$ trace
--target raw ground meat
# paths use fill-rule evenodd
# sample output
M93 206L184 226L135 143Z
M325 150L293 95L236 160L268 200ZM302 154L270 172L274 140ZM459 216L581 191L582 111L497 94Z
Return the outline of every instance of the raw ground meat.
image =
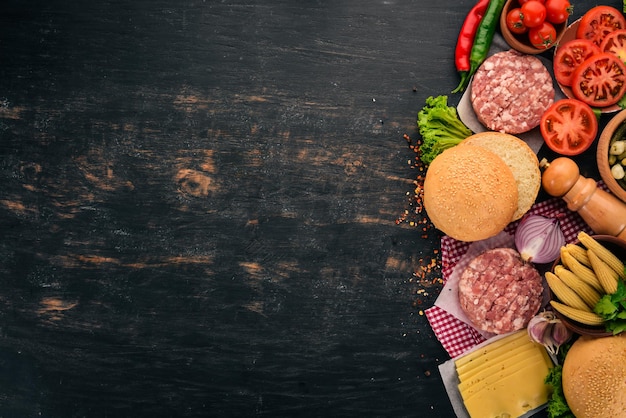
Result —
M554 103L555 91L551 75L539 58L530 55L522 54L514 50L509 50L497 53L486 59L476 72L471 84L471 94L470 99L478 120L490 130L514 134L526 132L538 126L542 115Z
M462 309L476 328L490 333L501 334L521 329L526 326L529 321L539 310L542 300L543 288L542 279L538 271L530 264L522 260L518 252L511 248L498 248L486 251L472 260L463 272L459 281L459 302Z

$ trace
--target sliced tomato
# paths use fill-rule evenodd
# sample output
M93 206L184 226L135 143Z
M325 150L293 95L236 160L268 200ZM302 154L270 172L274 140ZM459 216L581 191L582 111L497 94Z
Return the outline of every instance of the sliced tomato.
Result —
M622 29L626 29L626 19L620 11L613 7L605 5L600 5L592 8L585 13L580 20L576 35L577 38L590 39L599 46L604 38L611 32Z
M540 126L540 130L543 138L547 146L552 150L562 155L571 156L577 155L588 149L595 140L598 130L598 120L592 108L588 105L576 99L563 99L554 103L542 116Z
M623 29L612 32L605 37L600 47L603 52L607 52L612 53L618 56L622 61L626 63L626 29Z
M564 86L571 86L573 73L581 63L590 57L601 52L600 48L590 40L584 39L573 39L558 46L555 52L553 63L553 70L557 82Z
M586 103L591 106L600 108L610 106L615 104L623 97L626 92L626 65L616 55L609 53L601 53L592 56L579 65L572 75L572 84L571 86L574 97Z

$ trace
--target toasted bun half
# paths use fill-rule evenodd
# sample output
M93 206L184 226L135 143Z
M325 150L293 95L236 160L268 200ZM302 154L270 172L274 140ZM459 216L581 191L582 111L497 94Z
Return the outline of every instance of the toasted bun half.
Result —
M512 221L518 220L531 208L535 201L541 186L541 173L537 156L527 143L515 136L509 134L491 131L474 134L460 144L475 145L484 147L498 155L507 165L511 170L515 179L518 191L518 206L513 216Z
M491 237L499 233L510 223L518 205L518 195L517 186L512 171L499 156L485 148L477 146L456 146L446 150L437 156L428 167L425 177L423 203L429 217L434 226L452 238L462 241L477 241Z
M575 341L567 354L563 365L562 376L563 391L567 402L574 415L578 418L598 418L602 417L621 418L626 418L626 332L617 336L599 337L592 337L584 336Z

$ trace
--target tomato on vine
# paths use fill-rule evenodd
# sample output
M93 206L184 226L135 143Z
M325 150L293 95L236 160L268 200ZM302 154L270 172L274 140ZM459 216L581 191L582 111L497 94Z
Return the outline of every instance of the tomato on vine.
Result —
M555 43L557 39L557 35L555 27L550 23L544 20L539 26L533 27L529 29L529 40L534 47L540 49L547 49L551 47Z
M546 0L545 4L546 12L546 20L554 24L558 24L566 22L569 17L573 12L573 8L569 0Z
M527 32L528 28L524 25L523 20L523 16L521 12L521 8L517 7L510 10L507 14L506 19L506 23L509 30L513 33L518 34L522 34Z
M530 0L520 6L521 10L523 23L526 27L531 28L539 26L545 21L546 15L546 7L541 1L537 0Z

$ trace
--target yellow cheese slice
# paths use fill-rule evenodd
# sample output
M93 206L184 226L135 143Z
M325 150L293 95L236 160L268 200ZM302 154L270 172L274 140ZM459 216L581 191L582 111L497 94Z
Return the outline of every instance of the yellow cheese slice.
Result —
M512 348L529 340L526 330L519 330L504 337L500 338L493 342L473 351L461 357L455 361L455 363L457 370L479 359L486 361L498 356L499 355L507 352Z
M459 390L462 394L467 390L471 393L479 388L479 385L492 384L499 379L508 375L522 368L529 362L542 361L543 357L541 353L536 347L527 345L519 352L510 356L502 358L498 361L487 363L482 367L477 368L469 375L464 377L458 385Z
M464 404L471 418L517 418L547 402L549 390L544 380L548 373L550 365L543 358L537 361L527 363L520 369L483 386L473 394L464 398Z
M523 343L512 348L512 349L492 358L489 356L484 356L464 365L457 369L458 378L462 382L472 378L478 373L482 373L487 369L495 367L501 367L505 364L514 362L513 357L520 360L520 356L528 355L530 351L535 352L535 347L531 344Z

